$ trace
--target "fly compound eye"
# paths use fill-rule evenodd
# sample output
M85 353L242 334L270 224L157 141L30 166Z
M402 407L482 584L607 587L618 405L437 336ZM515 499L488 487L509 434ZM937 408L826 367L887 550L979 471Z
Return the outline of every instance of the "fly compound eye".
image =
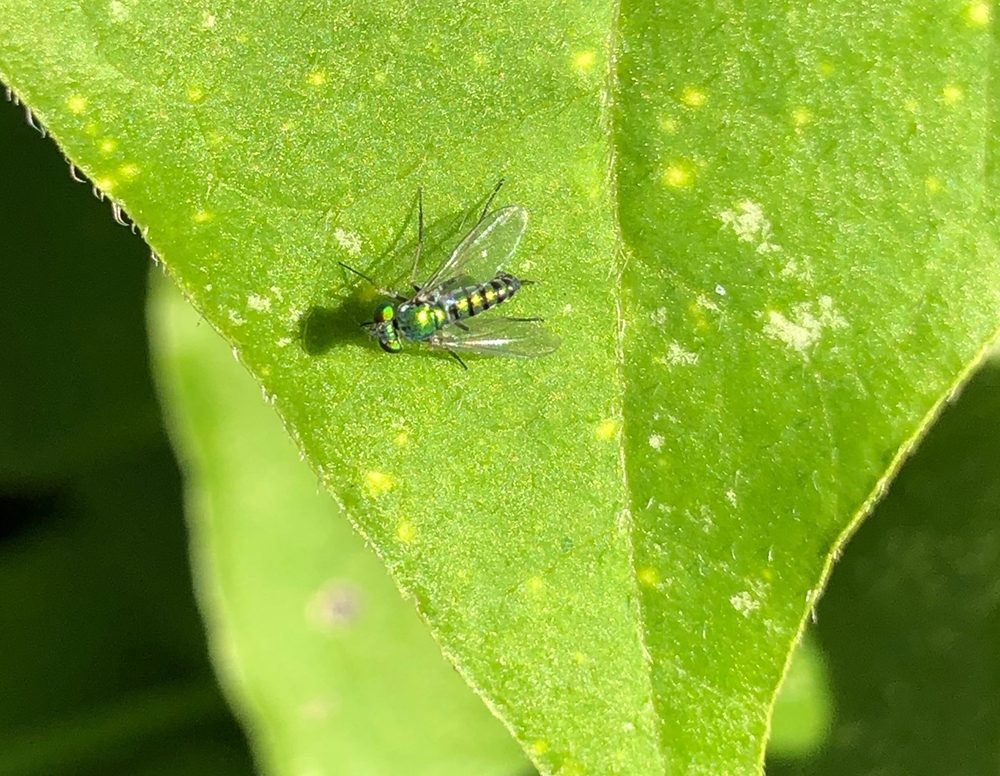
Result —
M390 321L394 318L394 306L387 304L380 306L375 310L374 317L376 323L384 323Z

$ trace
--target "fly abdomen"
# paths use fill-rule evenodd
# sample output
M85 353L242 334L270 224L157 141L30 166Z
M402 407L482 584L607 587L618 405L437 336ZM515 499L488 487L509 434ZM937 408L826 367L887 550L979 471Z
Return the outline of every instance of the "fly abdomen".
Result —
M456 321L476 315L511 299L521 287L522 283L519 279L506 273L501 272L493 279L480 285L457 288L450 293L446 301L445 306L450 321Z

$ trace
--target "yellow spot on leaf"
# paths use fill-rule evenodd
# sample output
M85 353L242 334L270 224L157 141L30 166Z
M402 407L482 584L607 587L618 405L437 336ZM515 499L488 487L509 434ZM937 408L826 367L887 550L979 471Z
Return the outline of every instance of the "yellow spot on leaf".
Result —
M380 496L390 491L394 486L394 481L391 475L375 470L365 473L365 490L372 496Z
M546 741L538 740L532 743L532 752L537 756L543 755L549 750L549 745Z
M396 532L397 539L404 544L409 544L414 540L416 533L415 527L408 521L403 520L397 525Z
M964 99L964 93L962 89L955 85L946 85L942 91L942 95L945 103L948 105L954 105L960 102Z
M122 176L128 179L135 178L141 171L139 167L133 163L126 163L119 166L119 171Z
M835 72L836 68L834 64L828 61L820 62L818 69L821 76L825 77L829 77Z
M111 138L105 138L100 141L99 147L101 152L106 155L110 155L117 149L118 145L117 141Z
M694 169L688 164L679 163L668 166L662 175L662 182L668 186L675 188L682 188L691 186L694 181Z
M704 91L695 87L688 87L684 89L680 98L682 103L688 107L693 108L701 108L706 104L708 97Z
M328 79L326 72L321 70L314 70L307 75L307 82L314 87L318 87L324 85Z
M109 6L109 13L112 23L120 23L129 17L131 10L125 3L120 0L112 0Z
M187 98L190 103L199 103L204 99L205 95L203 88L200 86L191 86L187 91Z
M659 123L661 129L668 133L672 133L676 132L679 126L679 122L674 117L662 117Z
M807 107L798 107L792 111L792 121L797 128L801 128L812 122L812 113Z
M658 572L654 569L650 567L643 567L637 571L637 578L642 585L649 587L654 587L659 584L660 580Z
M595 435L599 440L606 441L613 439L617 436L621 425L618 420L608 419L599 423L595 430Z
M84 130L87 134L92 136L97 135L100 130L100 128L97 122L91 121L84 125Z
M473 62L478 66L483 66L487 63L487 59L486 55L481 52L476 52L473 56Z
M545 583L543 578L537 575L532 577L528 581L528 586L530 590L536 591L540 590L544 587Z
M71 95L67 100L67 105L70 111L78 115L84 112L89 104L87 98L82 95Z
M196 223L202 224L213 220L214 214L206 210L197 210L192 215L192 220Z
M400 447L403 447L409 444L409 433L404 430L397 434L394 440L395 444Z
M981 0L977 0L970 4L966 11L966 19L971 26L984 27L988 25L991 20L991 8L990 4Z
M583 652L577 651L574 655L574 660L577 664L582 665L588 662L588 658Z
M710 328L710 324L706 315L705 309L699 301L695 300L688 305L688 312L692 320L693 325L696 330L702 332L706 331Z
M925 188L928 193L937 193L941 188L941 180L935 176L928 176L925 181Z
M109 192L113 191L116 185L116 179L109 177L103 177L95 180L94 182L101 191Z
M588 73L592 71L597 61L596 53L592 50L587 50L579 53L574 57L573 62L574 67L579 71L583 73Z

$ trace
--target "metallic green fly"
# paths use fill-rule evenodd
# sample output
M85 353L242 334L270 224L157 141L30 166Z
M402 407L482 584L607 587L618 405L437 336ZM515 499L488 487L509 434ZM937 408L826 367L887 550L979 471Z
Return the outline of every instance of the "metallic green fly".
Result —
M510 300L523 286L534 282L518 278L498 268L514 253L527 227L528 212L519 206L509 206L490 212L489 208L504 182L500 179L487 201L477 222L441 266L422 284L415 283L424 241L422 192L418 191L418 242L410 282L416 293L410 297L380 288L370 277L340 261L341 266L365 279L391 300L380 303L374 313L374 321L363 323L385 352L400 353L405 341L420 342L449 353L465 368L460 352L494 356L533 358L553 352L559 345L560 339L544 326L541 318L494 317L480 318L475 316ZM492 277L487 282L476 282L477 278Z

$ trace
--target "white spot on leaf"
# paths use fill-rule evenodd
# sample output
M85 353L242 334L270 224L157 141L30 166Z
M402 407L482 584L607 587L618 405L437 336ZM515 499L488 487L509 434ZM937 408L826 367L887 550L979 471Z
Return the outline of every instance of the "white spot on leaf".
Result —
M719 307L714 301L705 294L703 293L698 295L697 302L703 308L715 312L719 312Z
M720 212L719 217L725 226L730 227L739 240L755 245L756 251L762 253L782 251L781 247L771 241L772 231L772 226L770 222L764 215L762 206L750 200L744 200L736 205L734 209Z
M768 312L768 320L764 326L765 333L780 340L789 346L799 351L803 351L814 343L819 338L820 330L817 321L810 315L800 323L792 322L781 313L773 310Z
M655 361L658 363L671 366L692 366L698 363L699 354L687 350L674 340L668 344L664 355L656 357Z
M748 618L752 612L760 608L760 602L753 598L751 594L746 590L731 597L730 602L739 613Z
M362 247L360 236L353 232L347 232L341 228L337 228L333 235L340 247L351 255L356 256L360 256Z
M809 283L812 279L812 268L810 262L807 260L800 261L794 258L790 258L779 273L781 277L797 279Z
M253 294L247 297L247 302L248 306L257 311L269 311L271 307L271 299Z
M847 325L846 320L835 310L831 296L822 296L818 303L801 303L794 306L790 318L778 311L772 310L767 313L767 319L764 325L764 332L770 336L776 338L797 351L804 352L819 340L824 329L830 328L837 329Z

